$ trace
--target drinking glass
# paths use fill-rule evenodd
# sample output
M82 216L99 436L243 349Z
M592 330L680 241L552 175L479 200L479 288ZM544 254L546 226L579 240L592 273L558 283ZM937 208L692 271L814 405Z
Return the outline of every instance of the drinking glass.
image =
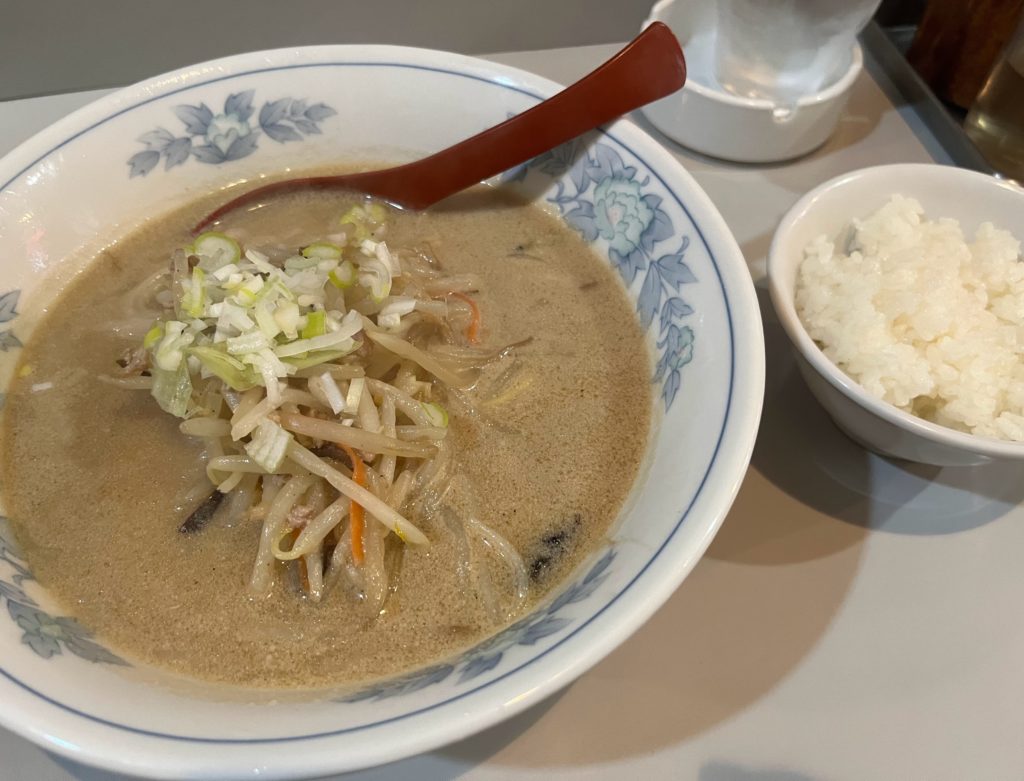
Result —
M880 4L880 0L719 0L715 60L716 78L725 90L742 97L765 99L780 107L794 106L801 97L818 92L838 80L850 65L851 51L856 34L866 25Z

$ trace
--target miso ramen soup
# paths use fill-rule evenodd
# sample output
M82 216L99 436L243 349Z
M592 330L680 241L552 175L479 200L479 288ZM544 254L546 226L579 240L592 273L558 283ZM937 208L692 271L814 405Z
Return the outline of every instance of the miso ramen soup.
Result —
M7 510L34 574L65 611L124 657L203 679L260 687L344 686L422 666L471 646L527 612L605 540L635 478L649 432L651 364L632 307L614 271L558 219L503 192L481 188L425 213L402 212L337 194L309 193L275 197L256 209L234 213L196 240L189 229L215 203L205 201L160 218L102 252L47 313L28 344L6 402L3 446Z

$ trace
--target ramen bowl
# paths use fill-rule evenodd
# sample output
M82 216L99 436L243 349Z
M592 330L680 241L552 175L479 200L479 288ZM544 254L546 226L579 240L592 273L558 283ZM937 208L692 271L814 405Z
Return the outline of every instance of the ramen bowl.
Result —
M0 527L0 723L46 748L84 763L142 776L169 778L300 777L349 770L399 759L457 740L515 714L574 680L634 632L676 589L706 549L731 504L749 461L761 407L764 361L759 315L750 279L737 244L708 198L675 159L631 123L622 121L497 177L496 185L522 189L579 231L621 276L652 354L653 424L644 464L609 539L538 606L503 631L450 659L342 693L246 690L182 679L127 659L70 618L34 579L5 518ZM9 384L20 352L78 262L147 221L225 185L346 161L412 158L447 146L530 107L560 89L558 84L511 68L441 52L378 46L338 46L259 52L196 65L122 90L82 109L31 139L0 162L0 388Z

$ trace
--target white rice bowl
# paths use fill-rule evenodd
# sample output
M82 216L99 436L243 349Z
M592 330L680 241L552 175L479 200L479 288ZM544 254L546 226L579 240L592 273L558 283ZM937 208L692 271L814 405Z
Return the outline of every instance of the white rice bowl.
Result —
M920 204L914 199L893 195L887 204L863 220L854 220L851 230L842 232L838 242L821 235L809 244L798 273L795 295L796 310L810 337L820 346L826 356L872 395L926 420L976 435L1024 442L1024 265L1020 258L1020 242L1008 231L983 222L968 243L957 220L928 221Z

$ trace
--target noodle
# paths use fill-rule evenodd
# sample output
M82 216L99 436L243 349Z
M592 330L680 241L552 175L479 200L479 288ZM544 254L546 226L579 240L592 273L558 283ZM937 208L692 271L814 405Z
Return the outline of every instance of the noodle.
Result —
M228 493L234 489L241 481L246 473L239 471L237 471L232 473L229 477L217 485L217 490L222 493Z
M370 393L363 393L360 398L357 413L358 423L364 431L369 432L376 433L380 431L381 425L379 413Z
M404 470L398 477L392 485L390 494L388 498L388 504L397 509L401 509L405 503L413 483L413 473L409 470Z
M522 558L512 545L501 535L475 518L471 517L464 522L468 531L478 538L498 556L511 572L513 577L513 604L508 610L508 618L516 614L525 602L528 596L529 582L525 565Z
M345 445L367 452L421 459L433 457L437 451L435 447L400 440L382 433L377 433L330 421L307 417L302 415L282 412L279 416L280 423L285 429L320 440Z
M423 533L396 511L371 493L294 441L288 448L288 455L294 463L325 479L340 492L363 506L367 512L393 531L406 543L420 545L429 543Z
M319 407L327 405L320 405L311 394L301 391L289 389L283 391L276 403L268 397L263 399L245 411L241 405L233 416L230 431L233 440L238 440L251 433L268 414L278 407L285 403L299 404L311 407Z
M237 405L232 410L232 414L231 421L232 425L236 425L238 421L247 416L249 412L259 404L264 395L263 391L257 387L244 392L238 399Z
M460 292L464 293L478 291L481 286L479 277L471 274L461 274L432 280L424 285L424 290L427 295L433 297L443 296L453 292Z
M181 417L180 433L205 441L207 478L224 497L223 522L231 526L247 519L263 524L248 586L253 595L270 593L279 567L290 567L293 581L312 602L319 602L331 585L342 579L376 617L390 593L388 561L400 570L406 545L427 545L427 536L400 512L409 505L429 524L438 511L463 550L465 577L479 581L492 614L498 605L486 571L473 564L470 532L513 572L516 606L525 598L525 565L507 540L474 519L465 524L441 504L453 481L454 447L448 439L448 413L436 398L463 399L459 390L477 382L481 367L508 352L458 343L471 321L473 343L481 314L475 305L457 298L480 287L480 278L469 274L442 276L434 259L421 253L392 253L381 240L386 228L369 205L326 242L310 245L299 256L274 246L266 254L242 247L225 233L201 234L187 250L173 253L170 272L163 270L142 281L129 295L133 316L147 307L163 314L147 331L144 344L121 359L127 376L100 378L119 387L148 389L165 410ZM412 264L403 273L401 257ZM153 376L133 374L149 368Z
M445 366L440 359L402 339L380 331L367 329L366 333L367 337L396 355L413 361L443 382L454 387L465 387L471 385L476 379L472 373L467 372L459 373Z
M396 413L393 398L385 395L382 402L381 415L383 434L391 438L395 438L395 429ZM397 462L395 453L389 453L384 455L381 461L380 472L385 482L389 485L394 481Z
M191 418L182 422L179 426L179 430L185 435L198 437L222 437L230 435L231 427L229 422L220 417L199 417Z
M281 551L279 544L274 551L275 557L282 561L292 560L308 554L317 549L329 533L347 516L349 509L349 501L346 497L337 500L329 505L314 519L308 523L296 539L290 551Z
M219 518L218 523L226 527L231 527L241 522L250 509L254 499L257 481L257 476L251 473L243 475L237 486L226 498L224 503L219 511Z
M7 400L4 477L14 535L26 541L33 571L100 642L131 661L245 686L334 691L450 659L500 629L518 603L523 570L469 524L476 518L517 549L529 583L527 610L608 539L606 533L634 476L650 405L648 356L616 272L571 231L490 189L428 214L389 213L392 262L378 264L379 226L370 224L367 240L356 224L338 231L342 210L370 205L337 193L300 193L269 201L257 212L233 213L208 236L188 232L199 203L117 240L32 329L19 358L32 372L13 370ZM546 264L504 262L509 252L541 235L553 248ZM429 360L473 386L458 389L430 371ZM138 340L121 340L103 325L113 320L130 327ZM437 230L446 237L428 249L423 234ZM474 307L452 293L475 288ZM166 272L175 242L188 245ZM578 286L597 278L602 287L580 294ZM615 442L616 458L605 458L608 442ZM125 382L103 384L100 373Z
M395 427L395 435L400 440L412 441L423 440L437 441L445 438L448 434L448 429L443 427L431 426L410 426L400 425Z
M387 528L379 524L373 524L369 528L365 538L365 556L361 571L364 592L370 613L375 616L380 612L387 594L388 584L387 574L384 567L384 538L388 533Z
M407 416L412 422L420 426L433 426L433 420L421 403L416 401L408 394L391 385L378 380L367 378L366 382L371 392L390 395L395 403L396 410Z
M267 595L273 582L274 573L273 566L275 560L273 549L289 512L301 496L311 487L313 480L310 476L300 475L292 477L276 495L271 503L263 526L258 550L254 564L249 587L251 592L256 595Z
M321 374L325 371L330 373L337 379L352 379L365 376L365 369L361 366L349 364L325 364L296 371L295 378L308 378Z
M323 574L323 559L319 552L306 554L302 560L308 586L308 595L314 602L318 602L322 599L324 585Z
M213 475L218 472L230 473L235 472L263 474L269 474L266 470L247 456L235 455L227 455L211 458L207 465L207 473L213 483L219 482ZM302 472L285 464L272 474L297 474Z

